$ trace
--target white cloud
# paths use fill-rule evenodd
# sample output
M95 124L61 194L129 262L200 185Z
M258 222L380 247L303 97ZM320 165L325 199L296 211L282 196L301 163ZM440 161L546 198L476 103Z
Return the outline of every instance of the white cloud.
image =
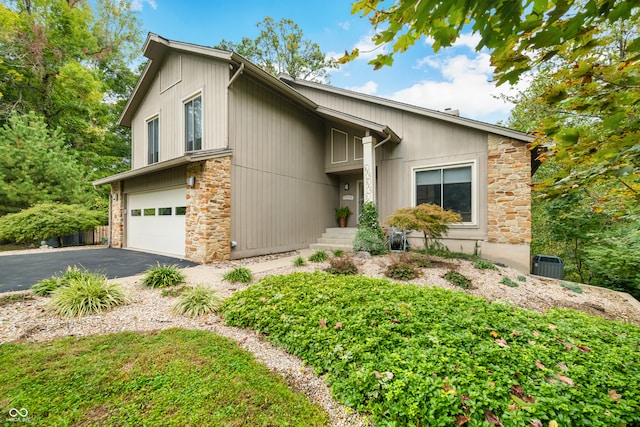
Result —
M419 63L423 66L428 66L440 74L442 81L426 80L392 94L391 99L415 105L442 111L446 108L459 109L461 116L486 121L491 116L500 115L505 117L514 106L494 97L502 93L514 95L519 87L504 85L498 88L491 82L493 69L490 64L490 56L486 53L479 53L472 57L461 55L449 58L444 58L436 56L422 59ZM523 82L518 86L526 87L527 83Z
M131 10L138 11L142 11L143 8L145 3L149 5L153 10L157 9L157 5L156 0L132 0L131 3Z
M349 87L346 89L365 94L372 95L376 93L378 88L378 83L375 82L370 80L363 85L361 86Z
M377 45L371 40L374 35L373 31L369 33L361 37L354 47L358 49L360 53L359 55L359 59L367 60L368 61L374 58L379 54L383 54L387 52L387 44Z
M349 21L345 21L343 22L339 22L338 25L340 28L346 31L348 31L350 28L351 24Z
M454 43L450 48L462 47L466 47L474 50L480 41L482 37L478 34L470 33L464 33L459 36ZM431 37L427 37L425 40L425 45L432 46L435 40Z

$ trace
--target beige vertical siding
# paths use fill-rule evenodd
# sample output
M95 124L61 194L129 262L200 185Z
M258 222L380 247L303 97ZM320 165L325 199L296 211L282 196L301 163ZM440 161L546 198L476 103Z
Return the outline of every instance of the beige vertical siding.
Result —
M186 185L186 166L180 166L178 167L133 178L124 182L123 191L125 193L132 193L157 190L169 187L173 187L181 185Z
M231 258L237 258L300 248L316 241L325 228L334 224L334 209L338 202L338 180L327 175L324 170L325 140L325 125L320 118L265 88L246 76L242 76L230 88L229 135L230 147L233 151L231 184L232 227L231 236L238 246L232 251Z
M388 143L376 150L378 208L381 222L397 208L414 205L413 180L414 168L428 167L459 163L473 163L475 167L475 186L477 190L475 207L477 222L473 225L452 226L449 233L449 238L467 240L481 240L487 238L487 133L482 131L429 118L413 113L304 86L299 86L298 90L318 104L378 123L388 125L403 139L400 144ZM328 138L325 142L325 164L330 172L337 169L328 163L330 148Z
M159 162L165 161L184 155L183 101L198 93L202 93L203 123L203 150L227 147L226 88L229 77L229 67L227 63L190 55L173 53L167 57L163 66L148 91L144 100L134 115L132 122L132 136L133 142L132 157L132 170L147 165L147 136L146 121L153 116L159 116Z

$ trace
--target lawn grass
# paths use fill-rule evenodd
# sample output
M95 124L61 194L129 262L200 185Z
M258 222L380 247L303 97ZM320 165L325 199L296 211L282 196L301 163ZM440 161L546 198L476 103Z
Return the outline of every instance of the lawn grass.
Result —
M266 277L257 284L232 296L222 308L227 324L253 328L265 334L268 339L300 357L328 378L337 400L362 412L371 413L375 425L479 426L492 424L509 426L554 425L627 426L640 426L640 330L637 326L604 320L571 310L552 310L544 314L518 308L506 303L494 303L463 293L440 288L400 284L374 278L334 276L323 273L296 273L291 275Z
M230 341L207 332L175 329L152 334L125 333L81 338L68 338L52 342L38 344L26 343L0 345L0 408L26 408L31 425L64 426L73 425L164 426L206 425L227 426L315 426L328 424L327 416L301 394L292 392L282 380Z

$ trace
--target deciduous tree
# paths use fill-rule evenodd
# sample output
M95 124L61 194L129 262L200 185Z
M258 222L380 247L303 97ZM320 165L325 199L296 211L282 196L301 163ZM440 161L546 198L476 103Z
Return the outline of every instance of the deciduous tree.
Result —
M260 29L260 35L256 39L245 38L238 44L223 39L216 47L225 50L234 51L254 62L270 73L276 75L280 73L284 73L298 79L317 81L326 81L328 74L328 70L336 66L334 61L330 59L321 51L320 46L316 43L304 38L302 30L293 20L284 18L276 23L271 17L267 17L256 26Z

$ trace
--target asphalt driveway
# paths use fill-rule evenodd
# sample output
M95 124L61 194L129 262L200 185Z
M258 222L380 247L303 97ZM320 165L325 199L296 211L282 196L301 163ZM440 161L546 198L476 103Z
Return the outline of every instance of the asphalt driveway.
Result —
M107 248L91 248L93 249L80 250L58 251L54 250L41 253L15 254L0 256L0 293L5 292L29 289L35 282L66 270L68 266L74 266L83 267L91 271L100 270L109 278L126 277L139 274L158 263L163 264L175 264L181 267L196 266L191 262L166 256L158 255L123 249Z

